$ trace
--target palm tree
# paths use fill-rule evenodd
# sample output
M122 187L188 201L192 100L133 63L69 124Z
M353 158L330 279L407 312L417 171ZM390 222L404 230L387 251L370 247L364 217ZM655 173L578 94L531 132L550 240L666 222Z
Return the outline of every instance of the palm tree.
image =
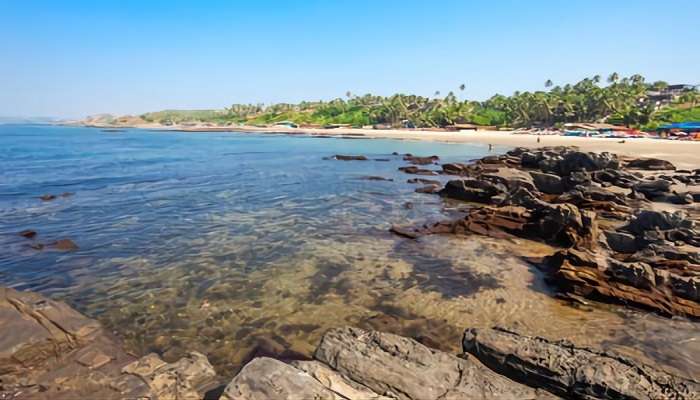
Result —
M544 83L545 88L549 88L553 86L553 83L551 79L547 79L549 80L546 80L545 85Z
M466 86L463 82L459 87L460 91L464 91L466 87Z
M613 72L608 78L607 81L610 83L616 83L619 79L619 75L617 72Z

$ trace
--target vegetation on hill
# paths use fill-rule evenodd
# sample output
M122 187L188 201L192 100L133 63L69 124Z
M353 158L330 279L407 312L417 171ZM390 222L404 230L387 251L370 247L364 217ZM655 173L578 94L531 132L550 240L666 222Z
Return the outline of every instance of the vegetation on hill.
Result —
M504 127L556 126L569 122L606 122L653 129L661 123L700 119L700 108L696 107L700 100L700 92L694 90L684 93L677 103L660 108L649 98L648 92L665 88L668 83L661 81L648 84L640 74L621 78L617 73L612 73L604 83L599 75L584 79L574 84L555 86L550 79L545 82L545 90L530 92L516 92L510 96L496 95L485 101L460 100L452 91L442 98L437 91L434 97L399 94L386 97L368 94L357 96L348 92L345 97L327 101L303 102L296 104L281 103L272 105L252 104L235 104L224 110L177 111L171 110L145 114L140 116L147 121L167 124L189 122L207 122L219 124L241 123L254 125L278 123L288 121L303 125L347 124L357 126L380 124L395 127L439 127L466 123ZM459 86L460 91L467 89L464 84Z

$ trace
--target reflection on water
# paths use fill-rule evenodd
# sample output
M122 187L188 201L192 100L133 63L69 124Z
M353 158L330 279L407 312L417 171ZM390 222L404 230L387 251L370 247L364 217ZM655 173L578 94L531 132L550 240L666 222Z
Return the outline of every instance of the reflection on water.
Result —
M67 301L115 331L137 353L155 351L172 361L191 348L204 352L222 374L231 376L246 360L257 355L297 358L309 357L325 329L336 326L353 325L410 335L434 347L457 352L463 328L502 325L527 333L563 339L622 352L688 376L700 374L700 351L696 324L606 305L574 307L553 298L538 272L513 255L543 255L552 249L532 241L500 241L478 237L428 237L414 242L388 234L390 224L418 222L443 217L439 197L416 194L396 168L404 163L392 151L439 155L448 160L468 160L486 154L485 147L381 140L352 140L232 134L149 133L135 130L113 135L83 128L0 126L0 245L0 284L39 291ZM35 229L38 242L71 237L81 248L72 253L32 250L29 241L15 234L24 229ZM368 155L370 161L346 162L321 159L336 153ZM44 203L36 198L43 193L75 192L73 196ZM365 176L381 176L394 181L361 180ZM377 162L372 158L389 158L390 162Z

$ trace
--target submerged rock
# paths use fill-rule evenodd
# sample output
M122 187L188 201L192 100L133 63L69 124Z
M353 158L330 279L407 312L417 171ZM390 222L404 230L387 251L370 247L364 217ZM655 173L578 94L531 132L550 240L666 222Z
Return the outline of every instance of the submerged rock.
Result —
M34 238L37 234L37 232L33 230L24 230L20 232L19 231L19 235L28 239L30 239Z
M406 173L410 174L423 175L438 175L437 172L431 170L419 168L415 166L409 166L407 167L400 167L399 170Z
M407 183L414 184L436 185L441 185L441 182L436 180L427 179L421 178L412 178L407 180Z
M525 336L503 329L468 329L464 334L463 349L493 370L519 382L538 388L542 388L565 398L590 399L700 399L700 383L674 376L652 367L635 362L620 356L575 346L567 342L557 342L538 337Z
M338 160L349 161L356 160L365 161L369 159L366 156L362 155L333 155L335 156L331 157L333 159Z
M60 239L50 244L51 247L57 250L62 251L75 251L79 249L79 247L72 240L68 239Z
M124 367L121 373L135 376L148 385L148 396L157 399L200 399L204 397L204 393L213 388L217 383L215 371L205 356L197 352L190 352L184 357L173 363L166 363L155 354L150 354ZM138 385L132 387L123 384L127 379L112 384L129 398L144 390ZM137 393L133 392L135 388Z

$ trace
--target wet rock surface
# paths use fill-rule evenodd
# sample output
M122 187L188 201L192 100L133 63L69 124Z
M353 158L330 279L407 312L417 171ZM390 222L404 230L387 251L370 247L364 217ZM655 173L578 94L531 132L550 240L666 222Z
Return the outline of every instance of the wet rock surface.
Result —
M464 215L456 219L429 223L416 227L393 226L390 231L411 239L430 234L479 234L499 238L518 237L544 242L562 248L539 264L548 274L550 283L563 293L651 309L661 314L700 317L700 232L696 218L696 208L694 192L698 182L697 174L686 171L676 171L673 165L663 160L653 159L624 160L611 153L585 153L570 147L551 147L534 150L517 148L501 156L489 156L470 164L444 164L441 172L446 175L458 175L459 179L449 180L438 193L446 199L466 202L461 208Z

